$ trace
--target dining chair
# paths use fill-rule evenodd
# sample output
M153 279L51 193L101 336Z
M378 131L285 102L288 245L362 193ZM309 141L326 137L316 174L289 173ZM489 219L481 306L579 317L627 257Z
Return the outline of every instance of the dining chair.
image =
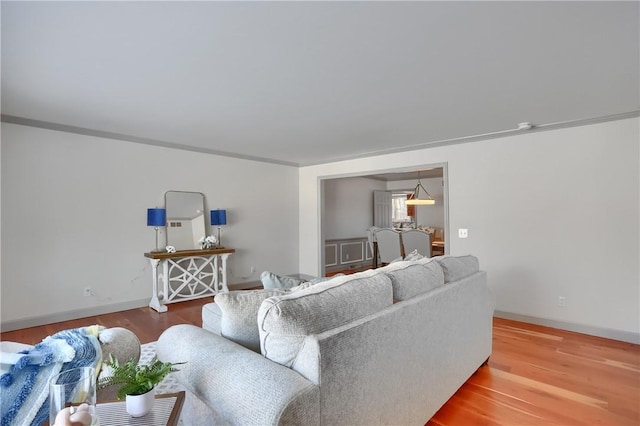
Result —
M394 230L389 228L382 228L375 231L375 239L377 244L379 259L382 264L387 264L399 258L402 259L402 249L400 236L400 232Z
M432 257L431 235L429 233L419 230L409 230L402 233L401 238L405 256L415 250L421 255L425 257Z

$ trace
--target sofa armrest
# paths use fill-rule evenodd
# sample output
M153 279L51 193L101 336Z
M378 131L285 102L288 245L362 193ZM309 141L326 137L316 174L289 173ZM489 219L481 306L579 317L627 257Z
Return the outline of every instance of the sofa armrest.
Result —
M222 337L195 326L183 324L170 327L160 337L157 344L157 354L159 359L165 362L187 362L179 367L179 372L173 373L178 381L203 402L217 415L232 424L319 424L320 412L320 399L319 388L295 371L273 362L254 352Z

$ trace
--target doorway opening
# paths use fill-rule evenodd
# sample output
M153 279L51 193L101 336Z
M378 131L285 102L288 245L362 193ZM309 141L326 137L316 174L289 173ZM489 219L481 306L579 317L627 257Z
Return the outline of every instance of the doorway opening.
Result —
M418 228L432 232L438 231L438 236L444 247L444 251L448 253L448 176L446 163L418 165L410 168L367 172L320 179L320 188L320 272L323 276L340 272L357 271L370 268L373 264L373 251L366 231L373 226L400 228ZM407 195L413 192L419 175L421 182L436 201L435 205L419 206L406 205ZM380 222L375 213L381 209L374 200L374 192L388 192L388 207L384 208L387 222Z

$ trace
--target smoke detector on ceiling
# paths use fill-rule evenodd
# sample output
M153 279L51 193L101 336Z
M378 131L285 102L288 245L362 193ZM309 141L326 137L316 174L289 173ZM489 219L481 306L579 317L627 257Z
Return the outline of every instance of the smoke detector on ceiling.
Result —
M529 130L533 128L533 125L529 122L523 122L518 124L518 130Z

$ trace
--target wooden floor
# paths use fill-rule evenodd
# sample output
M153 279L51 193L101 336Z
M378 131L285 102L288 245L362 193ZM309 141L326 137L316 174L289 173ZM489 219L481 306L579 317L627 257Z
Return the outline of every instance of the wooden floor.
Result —
M426 425L612 425L640 425L640 346L636 345L507 320L494 319L493 353L488 365L480 368ZM109 327L126 327L135 332L143 343L155 341L163 330L174 324L189 323L201 326L201 305L211 302L211 298L168 305L170 311L160 314L148 308L143 308L3 333L0 339L33 344L40 342L44 337L64 329L94 324L100 324Z

